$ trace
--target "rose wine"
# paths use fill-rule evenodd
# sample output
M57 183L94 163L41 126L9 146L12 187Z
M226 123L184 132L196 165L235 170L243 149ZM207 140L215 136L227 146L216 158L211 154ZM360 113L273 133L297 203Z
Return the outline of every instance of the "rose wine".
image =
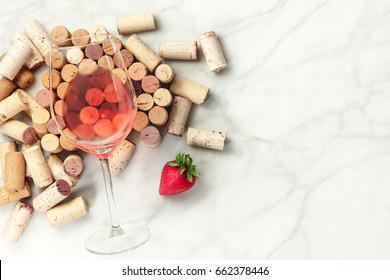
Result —
M125 83L125 85L108 69L97 66L93 71L85 72L78 72L70 83L63 100L63 115L66 126L78 139L73 143L81 149L99 154L101 151L94 151L95 147L99 146L106 141L110 143L105 143L108 148L115 146L125 138L130 131L132 126L130 122L132 119L133 108L129 93L130 89Z

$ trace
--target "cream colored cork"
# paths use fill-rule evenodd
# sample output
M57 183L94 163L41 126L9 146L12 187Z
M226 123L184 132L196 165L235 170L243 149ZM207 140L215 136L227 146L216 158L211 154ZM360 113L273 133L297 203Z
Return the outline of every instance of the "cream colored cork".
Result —
M174 73L171 67L167 64L163 63L164 64L160 64L156 69L154 74L161 83L169 83L173 80L174 76Z
M34 21L29 22L25 28L24 31L25 33L37 48L43 57L45 57L50 53L51 43L50 37L44 29L42 25L36 20L32 20Z
M154 53L152 49L143 41L141 39L137 34L133 34L133 35L129 37L125 44L125 47L132 53L135 58L145 65L150 72L154 72L157 66L161 64L164 61L161 57Z
M23 202L18 202L15 206L10 218L4 228L2 235L6 240L17 242L21 237L31 218L33 212L33 208L30 204Z
M18 120L10 119L5 122L1 124L0 125L0 132L10 137L23 143L30 144L34 142L36 137L36 133L34 129L25 123Z
M55 181L56 180L62 179L64 180L68 183L71 188L75 186L78 180L77 176L68 175L65 171L63 167L63 163L61 159L55 154L51 154L47 157L46 161L48 165L52 175Z
M32 50L32 53L25 63L26 67L30 70L35 70L39 68L43 65L45 61L44 58L37 48L31 41L28 37L24 32L18 32L13 36L11 40L11 44L13 44L18 40L20 40L27 44Z
M200 37L199 39L202 49L204 55L210 71L214 72L218 72L227 67L227 64L223 53L217 36L215 32L213 31L208 31L210 32L203 33Z
M0 124L6 121L20 112L26 109L27 107L27 99L20 92L16 91L13 93L8 97L1 101L0 102Z
M185 129L188 117L192 106L192 102L188 99L179 96L175 96L173 100L173 102L169 116L167 127L167 132L173 135L179 136L183 136Z
M81 196L74 199L56 206L46 211L47 217L52 227L59 227L64 225L77 219L84 217L88 212L88 205L82 196Z
M226 134L224 132L204 130L190 127L188 128L187 137L187 144L193 146L197 146L205 148L220 150L223 150L226 138Z
M124 140L112 153L109 157L108 160L110 172L112 176L117 176L121 175L131 158L135 150L136 146L135 144L127 140Z
M46 109L42 107L33 112L32 116L32 120L33 126L36 132L39 139L41 139L44 135L48 133L47 124L50 119L50 112Z
M19 200L25 198L30 197L32 193L31 194L31 189L27 182L26 182L25 186L23 189L15 191L8 191L4 188L6 187L0 187L0 206L2 206Z
M55 206L66 198L71 194L71 188L65 180L59 179L54 182L49 186L46 189L33 199L33 205L34 209L40 211L44 212Z
M153 97L154 103L162 107L167 107L171 105L173 100L173 99L172 95L168 89L163 88L159 88L154 92Z
M53 179L49 168L46 162L43 152L39 146L33 146L23 151L24 156L29 170L32 178L35 184L39 188L43 188L49 186L53 181Z
M143 13L141 14L136 14L125 16L120 16L116 18L116 21L118 33L122 35L126 35L145 31L154 30L155 28L155 23L154 18L152 13Z
M175 76L170 87L170 89L171 93L184 97L190 100L194 103L199 105L204 103L206 100L209 94L210 89L207 87L186 79L178 76Z
M164 59L185 60L197 60L197 42L195 41L161 41L159 47L159 52L160 56Z
M11 80L13 80L19 71L26 62L29 59L33 52L31 48L24 42L18 39L10 48L2 59L0 63L0 74L1 74Z

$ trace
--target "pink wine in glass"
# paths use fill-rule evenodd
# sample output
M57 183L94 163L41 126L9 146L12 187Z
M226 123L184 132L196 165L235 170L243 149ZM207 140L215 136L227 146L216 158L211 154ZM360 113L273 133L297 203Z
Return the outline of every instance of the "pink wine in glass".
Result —
M66 127L77 137L81 140L75 144L83 150L92 152L100 157L105 157L107 152L107 153L124 139L130 131L132 126L130 122L132 114L132 103L129 96L131 89L112 73L109 69L98 66L89 72L83 71L78 72L70 83L67 91L63 100L63 114ZM101 151L96 151L96 145L101 145L103 141L108 143Z

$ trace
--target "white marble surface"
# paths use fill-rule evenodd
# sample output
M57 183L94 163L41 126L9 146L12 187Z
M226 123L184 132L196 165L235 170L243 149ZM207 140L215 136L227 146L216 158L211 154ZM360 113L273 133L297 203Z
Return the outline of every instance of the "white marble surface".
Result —
M330 1L321 0L181 1L177 0L159 1L74 1L0 1L0 50L7 51L9 38L30 20L37 19L49 30L56 25L65 25L71 30L91 27L97 23L103 24L112 32L116 32L115 16L142 12L154 12L158 30L139 34L154 50L158 50L158 42L164 40L196 40L201 33L212 30L218 33L229 67L217 74L209 72L203 56L196 62L168 62L178 74L211 87L211 95L205 104L193 107L189 121L192 127L221 130L227 132L228 142L223 152L186 146L185 139L166 135L161 146L155 150L147 148L134 136L138 148L123 176L114 179L119 214L122 221L143 221L150 227L153 236L144 246L123 254L107 257L90 254L84 248L84 240L93 231L109 223L104 191L98 161L90 156L86 157L87 167L73 195L84 195L90 205L90 215L60 229L51 229L44 214L35 213L20 242L15 244L0 239L0 258L161 259L390 259L390 2L386 0L352 0ZM161 167L179 151L191 153L202 174L202 178L191 191L176 197L164 198L157 195ZM0 228L4 228L14 204L2 207L0 211ZM40 85L36 82L28 91L33 95Z

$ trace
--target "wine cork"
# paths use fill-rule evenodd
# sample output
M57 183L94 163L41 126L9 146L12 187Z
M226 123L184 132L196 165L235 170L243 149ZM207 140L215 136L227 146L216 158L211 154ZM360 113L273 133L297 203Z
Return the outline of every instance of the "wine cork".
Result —
M152 13L144 13L140 14L137 14L125 16L120 16L116 18L117 29L119 34L124 35L146 31L153 30L155 29L155 23L154 18Z
M42 106L41 106L36 102L35 98L30 95L30 94L25 91L21 89L17 89L16 91L22 95L27 99L27 106L24 111L30 118L32 117L32 113L36 110L40 108L42 108Z
M147 126L149 127L144 128L141 133L141 139L147 146L151 148L155 148L159 146L161 142L161 138L162 139L159 131L156 127L152 126Z
M146 93L153 93L160 87L160 83L158 79L153 75L148 75L144 77L141 82L141 85L143 89Z
M47 70L41 75L41 85L48 89L50 88L50 84L53 90L57 89L58 85L62 82L61 74L60 73L56 71L52 71L51 74L52 78L50 82L50 72L51 71ZM67 65L69 65L68 63Z
M84 167L83 160L80 156L74 154L70 154L72 155L68 155L64 160L63 165L64 172L70 176L79 176L83 170Z
M33 206L35 210L45 212L53 207L62 201L66 198L71 194L71 188L66 180L58 179L49 186L41 193L33 199Z
M52 68L57 69L55 70L60 70L68 63L67 59L63 53L59 51L53 50L52 54L45 57L45 62L49 67L51 63Z
M84 58L78 66L79 68L79 72L85 75L90 75L94 73L98 69L97 64L97 62L91 59L85 58Z
M104 41L102 45L103 49L103 50L107 55L112 56L116 53L116 48L120 51L123 47L123 45L119 38L115 37ZM116 46L116 47L117 48L113 47Z
M147 74L147 69L145 65L139 62L135 62L128 68L127 73L132 80L137 81L141 81Z
M115 66L119 68L129 68L132 63L134 62L134 58L130 51L126 49L122 49L121 51L120 49L120 55L117 53L114 54L113 58Z
M100 66L111 70L115 68L114 62L112 57L107 55L105 55L100 58L99 57L98 64Z
M67 82L63 82L59 84L56 91L57 95L60 99L63 99L65 95L69 88L69 83Z
M208 31L210 32L203 33L200 37L199 39L202 49L204 55L210 71L214 72L218 72L227 67L227 64L223 53L217 36L215 32L213 31Z
M142 110L143 111L147 111L151 109L153 107L154 103L152 95L147 93L142 93L144 94L140 94L137 98L137 105L138 109Z
M9 152L5 154L5 160L4 187L9 191L16 191L22 189L25 185L26 165L24 157L22 152L13 151L15 152Z
M30 148L34 146L36 146L40 148L41 146L40 142L41 143L39 139L37 139L34 143L30 144L27 144L23 143L21 148L21 152L25 151L25 150ZM25 176L27 180L31 181L32 179L32 177L29 169L27 165L27 162L26 164L26 174Z
M164 59L185 60L197 60L197 42L195 41L162 41L164 42L160 42L159 48L159 52L160 56Z
M54 180L64 179L69 185L72 189L76 184L79 178L76 176L68 175L65 171L63 165L64 167L64 164L60 158L55 154L51 154L47 157L46 161L48 165Z
M135 119L133 129L139 132L140 132L146 127L149 125L149 120L148 116L145 112L139 111L137 111Z
M0 163L2 170L2 177L4 180L5 172L5 154L9 152L15 152L17 149L16 142L14 141L7 141L5 142L0 142Z
M108 36L108 32L106 28L103 25L97 24L90 30L91 39L91 43L99 43L105 40Z
M19 88L24 89L25 89L31 85L35 80L35 76L30 70L23 66L22 66L20 70L17 74L13 80L13 81Z
M160 64L156 69L155 73L154 73L158 80L162 83L169 83L173 80L174 76L174 73L171 67L167 64L163 64Z
M85 53L86 57L93 60L98 60L101 56L102 58L103 53L103 49L101 45L100 44L96 44L94 45L88 45L85 49Z
M13 92L17 89L17 85L7 78L6 77L2 77L0 80L0 102L6 98Z
M118 77L122 84L125 84L127 80L127 77L125 72L120 68L116 68L112 70L112 73L117 77Z
M48 89L45 88L40 90L35 94L35 100L38 105L42 107L49 107L52 102L54 102L55 98L55 93L52 91Z
M86 201L81 196L74 199L56 206L46 211L47 217L52 227L59 227L64 225L70 222L83 217L88 213L88 206Z
M55 116L55 117L50 119L47 123L47 128L48 132L52 134L59 135L61 130L65 129L66 125L65 124L64 118L61 116Z
M194 103L199 105L205 102L209 94L210 89L207 87L191 81L178 76L175 76L170 87L170 92L176 95L178 95L186 98L190 100Z
M108 160L110 172L112 176L117 176L121 175L131 158L133 154L136 147L136 145L128 140L124 140L117 148L113 150L112 154L109 156Z
M2 235L6 240L11 241L18 242L21 237L31 218L33 212L33 208L30 204L23 202L18 202L15 206L10 218L4 228Z
M4 122L27 108L27 100L20 92L16 91L0 102L0 124Z
M48 133L47 126L47 124L50 119L50 114L48 110L44 108L40 108L36 110L35 110L32 115L32 120L33 126L37 134L38 138L40 138L41 139L44 135Z
M33 71L41 67L44 63L44 58L37 48L31 41L28 37L24 32L18 32L13 36L11 40L11 44L13 44L18 40L20 40L27 44L32 50L32 54L30 56L26 61L25 64L28 69Z
M64 104L63 100L59 100L55 102L54 107L55 114L59 116L63 116L64 115L63 108L63 102Z
M20 40L17 40L10 48L2 59L0 63L0 74L11 80L13 80L19 71L29 58L32 54L32 50L27 44Z
M157 66L163 62L163 59L152 51L152 49L148 46L135 34L131 35L127 41L126 40L125 46L133 55L138 60L145 65L150 72L154 72Z
M4 188L6 187L0 187L0 206L1 206L17 201L21 199L26 198L31 196L31 189L27 182L26 181L24 188L20 190L14 191L8 191Z
M43 153L39 146L35 145L23 151L23 154L25 159L32 178L36 186L39 188L47 187L49 185L53 182L53 179L49 168Z
M48 152L51 153L58 153L62 151L63 149L61 145L60 144L59 138L57 135L48 133L44 135L43 135L41 139L41 144L43 149Z
M83 46L89 44L91 39L89 35L90 35L88 31L84 29L76 29L71 35L71 40L73 45L76 46Z
M69 151L74 151L78 149L66 136L63 135L68 135L70 132L68 128L64 129L62 134L60 136L60 143L64 150Z
M151 123L157 126L161 126L165 124L167 122L168 118L168 114L167 110L163 107L159 106L154 106L148 113L148 117Z
M77 65L78 64L84 59L84 53L81 49L77 48L70 48L67 52L66 54L66 58L69 63ZM64 64L63 66L65 66Z
M169 90L168 90L164 88L158 88L153 95L153 99L156 104L162 107L167 107L171 105L172 103L173 98L172 95Z
M67 64L62 68L61 72L61 76L64 81L69 82L74 78L78 71L78 67L72 64Z
M61 47L71 46L72 44L71 38L71 34L68 29L64 26L56 26L52 29L51 34L51 41Z
M204 130L189 127L187 133L187 144L192 146L196 146L206 148L219 150L223 150L226 137L226 135L224 132L220 132Z
M35 129L20 121L12 119L11 119L1 124L0 125L0 132L10 137L23 143L30 144L34 143L36 136L36 134Z
M179 96L175 96L173 100L173 102L169 116L167 127L167 132L173 135L180 136L182 136L184 133L188 117L192 106L192 102L188 99Z
M51 45L51 41L49 36L40 23L36 20L35 20L28 23L24 30L25 33L37 48L43 57L46 57L50 52Z

